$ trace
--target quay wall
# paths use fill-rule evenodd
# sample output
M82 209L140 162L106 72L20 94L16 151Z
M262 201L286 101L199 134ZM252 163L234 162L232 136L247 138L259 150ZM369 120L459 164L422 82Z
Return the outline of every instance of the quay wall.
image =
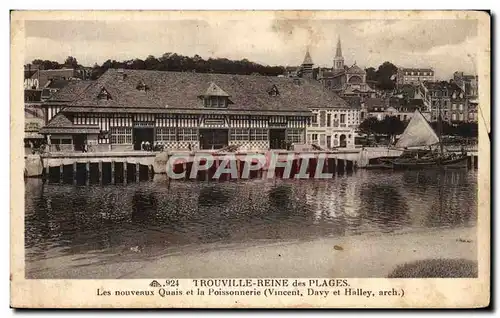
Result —
M125 151L117 151L117 149L108 152L100 151L88 153L71 152L63 153L49 153L41 155L34 155L30 154L25 156L25 168L24 173L26 177L33 177L42 176L46 167L57 167L63 165L71 165L75 163L103 163L117 162L133 164L138 164L151 167L154 173L162 174L166 173L166 165L168 158L172 153L166 152L129 151L128 147L124 147ZM385 157L396 157L401 155L402 151L389 149L381 147L373 148L363 148L327 151L273 151L280 154L280 160L285 160L288 154L302 155L323 156L340 160L347 161L359 168L363 168L367 166L370 159ZM218 153L210 151L194 151L192 152L186 151L184 152L174 152L192 156L199 154L208 153L223 158L227 153ZM239 160L243 160L247 154L267 154L263 151L258 151L254 152L239 152L233 153ZM470 156L477 156L477 152L469 152Z

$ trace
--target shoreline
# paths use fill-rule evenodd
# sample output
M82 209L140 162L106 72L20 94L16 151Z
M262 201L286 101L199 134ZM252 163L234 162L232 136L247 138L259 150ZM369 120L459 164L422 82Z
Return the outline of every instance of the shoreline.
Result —
M40 279L110 279L157 278L161 277L178 278L194 278L225 277L229 278L248 277L327 277L380 278L387 277L397 266L414 261L434 259L461 259L477 261L477 226L473 227L422 229L398 233L377 233L337 237L325 237L306 240L231 243L222 245L215 243L208 245L192 246L183 251L179 248L165 253L153 256L140 251L114 257L110 260L91 263L82 263L81 259L89 254L69 255L26 263L27 278Z

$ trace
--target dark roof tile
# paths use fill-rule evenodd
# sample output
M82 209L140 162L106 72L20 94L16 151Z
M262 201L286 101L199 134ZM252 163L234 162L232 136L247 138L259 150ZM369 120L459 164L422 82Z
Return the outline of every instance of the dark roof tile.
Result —
M59 90L50 97L46 102L70 102L78 99L81 94L93 83L93 81L73 80L69 81L67 85Z
M310 108L319 107L345 107L346 103L334 93L325 89L315 81L300 80L300 84L296 84L293 79L280 77L256 76L224 74L180 72L171 72L136 70L122 70L110 69L96 81L90 85L78 99L70 105L77 107L102 107L176 109L205 109L199 96L204 94L212 82L229 95L232 103L228 105L228 110L275 111L306 111ZM104 88L108 91L112 99L106 100L98 99L98 94ZM149 91L140 91L135 87L140 80L149 87ZM269 96L268 91L274 84L281 93L277 96Z

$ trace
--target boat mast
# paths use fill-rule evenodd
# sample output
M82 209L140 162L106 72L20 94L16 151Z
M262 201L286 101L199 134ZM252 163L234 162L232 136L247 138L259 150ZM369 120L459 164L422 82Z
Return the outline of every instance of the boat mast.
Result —
M442 99L443 101L442 96L441 97L438 104L438 136L440 149L440 153L442 156L443 152L442 134L443 128L442 121L442 117L441 113L442 111L441 109Z

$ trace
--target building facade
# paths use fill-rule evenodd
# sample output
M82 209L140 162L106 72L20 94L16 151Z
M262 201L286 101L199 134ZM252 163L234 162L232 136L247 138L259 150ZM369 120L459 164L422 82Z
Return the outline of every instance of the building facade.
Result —
M472 122L477 122L478 120L479 97L478 92L478 75L469 75L456 71L453 76L453 80L464 92L465 96L467 100L467 121Z
M425 81L431 81L431 82L435 80L435 76L433 68L405 68L401 67L403 68L398 68L396 79L397 84L400 85L410 84L411 85L418 85Z
M468 101L462 89L457 84L452 81L448 82L443 81L439 82L424 82L419 85L419 93L427 110L431 113L431 121L438 121L439 110L441 110L441 116L444 121L450 122L461 122L468 121Z
M312 114L312 118L310 123L307 128L307 143L318 145L323 148L355 148L355 132L360 122L360 103L347 103L344 99L339 98L335 103L311 108Z
M387 117L395 117L402 121L410 121L415 111L419 110L426 119L430 121L431 120L431 116L430 112L426 111L426 108L421 99L410 99L398 98L392 97L394 98L375 98L363 99L361 107L363 120L370 117L374 117L380 120L382 120Z
M61 150L81 150L84 144L90 144L97 151L127 151L141 149L141 144L147 141L151 143L161 142L169 149L217 149L230 145L236 145L243 149L254 150L287 148L291 144L306 144L306 129L320 127L319 122L330 134L329 142L333 146L342 142L349 145L353 126L360 120L354 111L346 108L345 102L332 92L325 90L313 81L296 78L190 73L110 69L97 80L91 82L81 81L79 85L72 85L60 91L44 103L48 124L40 130L54 147ZM311 110L319 116L314 124ZM308 139L314 137L308 133Z

